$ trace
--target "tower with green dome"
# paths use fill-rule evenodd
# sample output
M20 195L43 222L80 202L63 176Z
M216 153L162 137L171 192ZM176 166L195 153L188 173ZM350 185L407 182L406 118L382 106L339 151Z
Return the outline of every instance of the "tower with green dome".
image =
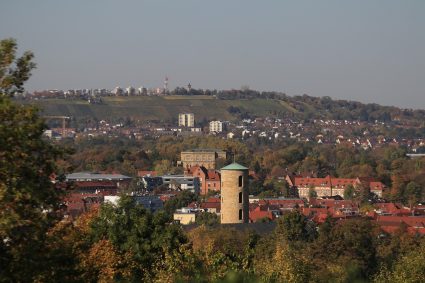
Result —
M233 163L227 166L226 166L221 169L221 224L238 223L249 223L249 211L248 178L248 168L245 167L237 163Z

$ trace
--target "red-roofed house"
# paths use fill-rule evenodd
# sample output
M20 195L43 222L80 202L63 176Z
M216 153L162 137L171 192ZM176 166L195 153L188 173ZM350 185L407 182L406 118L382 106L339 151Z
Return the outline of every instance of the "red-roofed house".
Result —
M370 191L376 194L380 197L382 197L382 193L385 188L384 184L375 180L371 178L334 178L329 175L324 178L317 178L297 176L289 176L289 175L285 178L289 185L297 190L300 198L308 198L310 189L314 189L316 191L318 198L336 196L343 196L344 192L348 185L352 185L355 188L360 185L364 185L366 189L370 189Z
M201 203L195 202L193 202L188 205L188 208L197 209L201 209L207 212L219 214L221 210L221 205L220 198L210 198L203 202L199 202Z
M409 233L415 234L416 233L425 234L425 217L403 216L387 216L377 215L375 220L379 226L380 225L381 229L388 233L393 233L398 230L404 225Z
M262 219L266 218L272 221L273 220L277 217L275 215L272 210L268 210L268 207L260 206L258 206L252 210L250 210L249 215L249 220L252 224L252 222L256 222Z
M386 186L381 182L380 182L373 181L369 183L370 192L374 193L375 194L379 197L382 198L383 192L386 188Z
M210 191L214 191L219 192L221 188L221 181L220 183L221 178L220 173L219 173L215 170L211 169L209 170L202 166L193 166L189 168L188 168L185 174L190 176L197 177L199 178L200 184L200 194L202 195L206 195Z

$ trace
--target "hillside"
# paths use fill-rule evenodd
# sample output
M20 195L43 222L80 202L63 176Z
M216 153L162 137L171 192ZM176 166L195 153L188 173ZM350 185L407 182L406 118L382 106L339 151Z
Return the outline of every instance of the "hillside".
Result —
M289 107L274 100L265 99L235 100L225 100L217 99L212 96L168 96L164 97L152 96L140 96L136 97L103 97L103 104L90 104L86 101L80 100L50 99L40 100L36 102L42 111L44 115L60 115L71 116L78 120L87 118L104 119L116 119L127 117L138 120L147 120L170 121L177 119L178 113L187 112L193 112L198 121L205 119L219 119L232 120L236 119L235 113L231 114L227 109L231 106L236 107L242 111L254 116L265 116L273 113L292 112Z
M363 104L359 102L340 100L333 100L328 97L314 97L306 95L290 97L280 93L262 93L254 91L243 91L233 90L231 91L221 91L212 95L180 95L158 96L108 97L102 97L102 104L90 104L86 101L81 99L40 99L35 102L40 108L44 115L61 115L72 116L77 122L86 119L100 119L114 120L129 118L142 121L153 120L171 122L176 120L179 112L194 112L197 121L216 119L227 120L234 120L246 117L257 117L272 116L281 118L286 117L300 119L325 119L373 121L377 120L387 122L392 121L418 127L424 127L425 111L421 110L402 109L390 106L382 106L375 104Z

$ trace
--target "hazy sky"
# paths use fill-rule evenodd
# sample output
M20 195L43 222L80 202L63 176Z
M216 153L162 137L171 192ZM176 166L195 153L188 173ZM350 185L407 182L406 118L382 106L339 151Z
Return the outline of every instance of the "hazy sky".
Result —
M229 89L248 85L251 89L283 91L290 95L305 94L416 108L425 108L425 0L391 0L344 0L242 1L161 0L143 1L76 0L70 1L0 0L0 38L13 37L17 39L20 51L33 50L38 67L26 86L28 90L55 88L63 89L78 88L107 88L132 86L161 87L165 75L169 77L170 87L185 86L189 81L194 88Z

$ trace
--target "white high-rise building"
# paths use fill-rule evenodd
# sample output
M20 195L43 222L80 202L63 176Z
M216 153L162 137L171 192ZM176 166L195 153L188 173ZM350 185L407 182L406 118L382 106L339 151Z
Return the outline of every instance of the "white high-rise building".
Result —
M195 123L194 122L194 114L192 113L179 113L179 119L178 123L179 127L194 127Z
M137 89L137 94L140 95L145 95L147 93L147 89L142 86Z
M219 121L211 121L209 124L209 130L210 132L214 132L219 133L223 131L223 122Z
M112 92L114 95L119 96L123 95L123 91L121 87L117 86Z
M126 94L129 96L134 96L136 93L136 91L134 87L130 86L126 88Z

